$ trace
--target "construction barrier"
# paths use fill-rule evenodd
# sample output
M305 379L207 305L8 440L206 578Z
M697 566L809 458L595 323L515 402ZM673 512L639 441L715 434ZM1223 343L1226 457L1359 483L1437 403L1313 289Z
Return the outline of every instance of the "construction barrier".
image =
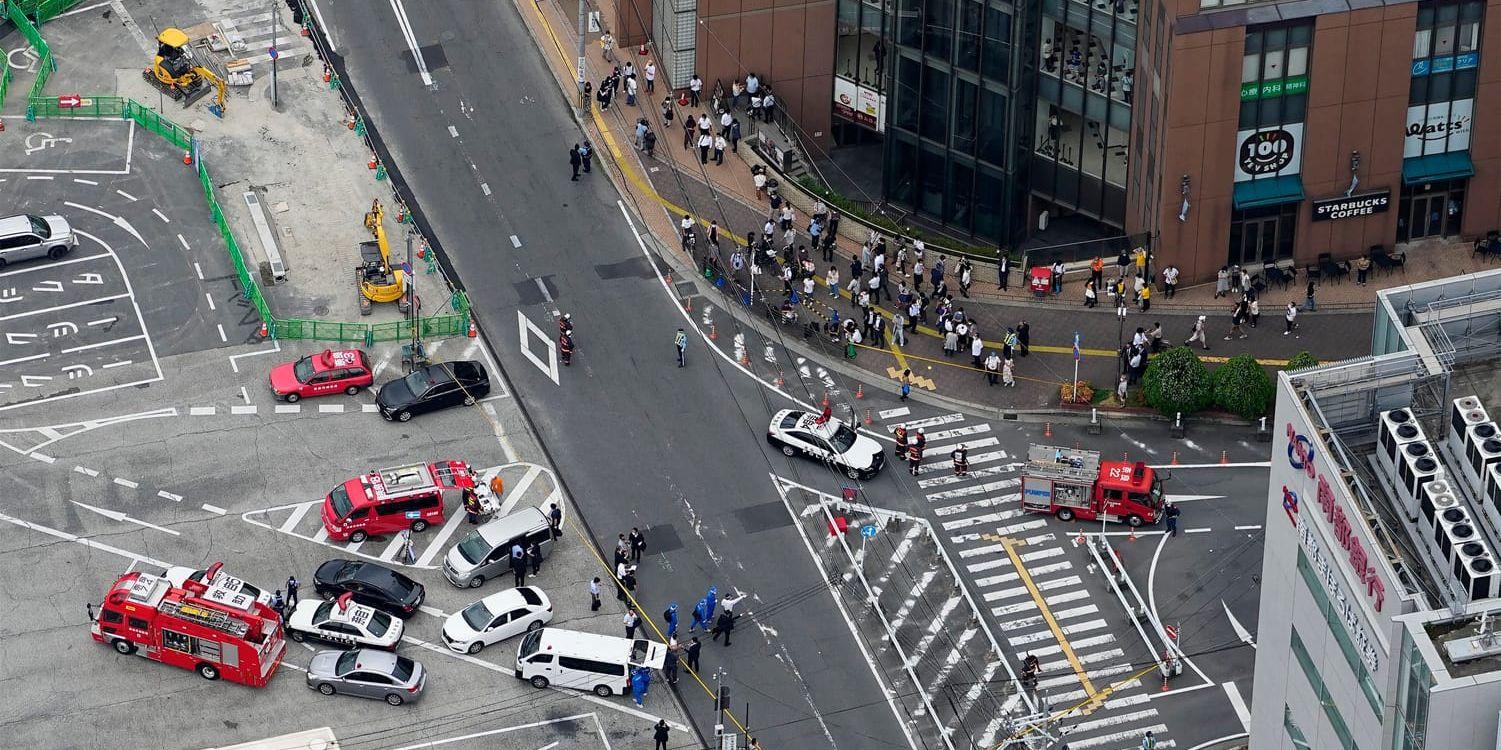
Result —
M56 98L40 95L48 74L55 68L50 49L20 7L23 3L12 2L6 5L6 15L39 54L41 63L28 100L27 119L59 117L131 120L173 146L197 157L192 159L214 224L221 236L231 260L243 298L255 309L269 335L279 339L298 339L361 343L368 346L381 341L407 341L413 339L413 328L421 338L446 338L466 335L470 319L470 302L462 290L453 291L449 300L450 312L412 320L366 323L276 318L271 311L218 201L210 173L191 133L155 110L131 99L115 96L84 96L78 107L61 108ZM40 9L42 18L52 18L77 0L39 0L29 4L32 9ZM0 103L10 76L9 66L5 66L4 83L0 83Z
M39 25L59 15L82 0L11 0L10 5L17 7Z

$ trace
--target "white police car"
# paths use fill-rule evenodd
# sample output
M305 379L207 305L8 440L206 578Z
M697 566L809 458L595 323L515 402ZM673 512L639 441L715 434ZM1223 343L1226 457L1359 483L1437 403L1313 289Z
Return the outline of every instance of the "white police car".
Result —
M332 601L322 601L314 599L300 600L285 623L286 632L294 641L303 642L310 638L345 646L395 650L405 629L403 621L379 610L352 601L352 594L347 593Z
M840 420L832 418L822 419L821 415L797 410L782 410L772 417L766 439L789 457L801 455L825 462L835 467L851 479L868 479L874 477L884 465L884 450L875 440L861 435Z

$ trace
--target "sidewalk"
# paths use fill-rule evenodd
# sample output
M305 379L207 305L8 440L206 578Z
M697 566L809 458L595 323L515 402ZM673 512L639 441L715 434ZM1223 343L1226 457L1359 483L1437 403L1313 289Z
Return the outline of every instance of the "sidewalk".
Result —
M1002 400L1021 409L1057 406L1059 384L1073 379L1072 343L1076 331L1082 340L1079 378L1106 390L1114 388L1119 340L1161 321L1168 342L1182 342L1198 314L1207 315L1212 352L1202 353L1211 364L1248 351L1273 368L1304 349L1323 361L1365 355L1373 298L1378 289L1461 272L1475 265L1466 247L1449 246L1416 253L1404 272L1372 274L1368 286L1356 286L1352 278L1318 287L1319 312L1301 314L1298 335L1282 337L1282 309L1289 300L1303 305L1303 284L1268 289L1261 296L1262 325L1244 339L1222 340L1229 327L1230 301L1213 297L1213 284L1182 289L1173 301L1157 294L1148 313L1131 307L1123 326L1117 320L1109 299L1102 296L1100 307L1086 312L1082 304L1082 273L1068 275L1060 297L1036 300L1023 290L1022 269L1013 269L1009 293L996 290L994 267L977 265L970 298L957 298L984 338L987 354L1010 326L1026 320L1032 329L1032 356L1016 359L1017 389L988 388L983 374L971 368L968 352L945 358L937 332L925 325L901 347L863 348L853 363L880 379L898 377L906 368L921 377L916 386L989 407ZM673 124L664 124L660 105L669 92L659 74L656 91L647 95L642 76L637 106L626 106L623 88L605 112L593 101L584 126L590 138L610 152L610 164L621 172L620 188L664 246L679 248L677 220L688 213L700 224L697 267L711 266L724 280L723 290L744 303L779 305L785 297L775 268L751 281L747 272L731 270L730 254L743 245L746 232L759 232L771 209L756 198L749 165L759 161L747 143L754 129L743 111L735 112L745 135L738 154L726 150L724 165L700 163L697 148L683 148L682 117L706 112L708 103L691 112L673 102ZM533 0L534 13L522 13L547 57L567 101L575 102L575 11L548 0ZM846 290L836 302L829 298L822 276L829 266L816 251L811 256L820 275L813 300L805 302L806 320L827 320L836 310L842 319L856 309ZM595 87L615 65L631 60L641 71L649 58L634 48L616 49L609 63L591 34L585 57ZM654 159L634 148L635 123L643 117L658 135ZM850 257L859 253L859 244L840 236L834 264L847 284ZM718 222L722 239L718 253L711 254L706 239L709 221ZM950 290L958 297L955 258L948 262ZM799 244L807 243L807 216L798 213ZM596 0L608 18L611 0ZM830 356L843 356L842 348L828 346ZM1108 279L1115 259L1106 259Z

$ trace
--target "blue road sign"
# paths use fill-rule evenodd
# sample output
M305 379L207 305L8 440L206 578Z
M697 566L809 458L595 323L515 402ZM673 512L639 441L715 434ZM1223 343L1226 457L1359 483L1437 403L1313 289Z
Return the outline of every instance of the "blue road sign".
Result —
M268 47L268 54L271 60L276 60L279 58L279 51L273 46Z
M866 538L873 538L877 533L877 526L868 524L861 527L861 535Z

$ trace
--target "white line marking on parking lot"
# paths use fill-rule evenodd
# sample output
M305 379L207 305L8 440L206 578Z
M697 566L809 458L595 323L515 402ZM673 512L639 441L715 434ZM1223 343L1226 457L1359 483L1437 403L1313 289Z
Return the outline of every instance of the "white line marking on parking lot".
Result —
M284 523L280 526L279 530L284 533L291 533L292 531L307 513L310 508L317 504L316 502L306 502L296 505L292 513Z
M56 459L51 456L37 452L33 452L27 455L34 459L49 464L55 463Z
M439 619L445 619L450 615L447 612L424 604L425 605L419 605L418 610L429 615Z
M195 261L193 265L194 265L195 272L199 280L204 280L204 275L200 264Z
M75 505L118 522L127 522L180 537L180 532L133 518L123 512L110 510L86 504L76 501L70 501Z
M117 477L112 480L116 484L127 488L134 489L139 488L139 484L133 481Z
M220 515L224 515L228 512L220 507L205 503L200 506L203 510Z
M173 566L169 563L98 542L66 532L32 523L4 514L0 514L0 521L4 521L20 527L36 531L68 541L80 544L87 547L116 555L142 563L146 563L157 567L166 568Z
M64 353L73 353L100 348L143 339L146 338L144 334L134 336L86 345L60 350Z
M98 477L100 473L99 471L89 468L75 465L74 470L75 472L92 477Z
M128 200L133 202L138 200L136 197L122 190L117 189L115 192Z
M157 208L153 208L152 213L154 214L165 223L170 223L170 219L163 213Z
M30 273L50 270L60 266L77 263L108 257L108 253L97 253L97 254L75 257L70 257L62 260L50 262L43 266L34 266L17 270L0 273L0 277L5 277L25 273Z
M301 411L301 406L296 404L279 404L274 407L274 412L279 414L298 413Z
M367 404L361 404L361 409L362 413L373 413L378 412L379 408L377 404Z
M181 502L184 497L165 491L158 491L157 496L176 502Z
M481 183L482 192L485 196L489 196L493 193L487 183Z
M23 362L38 360L47 358L51 356L50 352L40 354L17 358L10 360L0 361L0 366L15 364Z
M514 234L510 236L510 240L514 248L521 248L522 244L518 236Z
M54 176L50 175L27 175L26 179L31 180L55 180Z
M132 364L134 360L127 360L129 359L108 363L101 366L105 369L109 369L117 367L126 366Z
M112 316L110 317L87 322L86 325L91 327L101 325L109 324L119 321L119 316Z
M1233 530L1258 530L1262 528L1263 525L1257 524L1255 525L1249 525L1235 526Z
M73 182L93 186L97 186L99 183L96 181L79 178L74 178Z
M278 340L273 340L273 346L269 349L263 349L251 352L233 355L229 357L233 371L238 373L239 369L237 361L240 358L280 352L281 348ZM200 271L200 279L202 277Z
M204 407L190 407L189 412L189 416L212 416L216 414L216 407L212 406L208 406Z
M95 299L72 303L0 317L0 321L8 320L55 312L62 310L103 303L132 296L128 293L124 293Z
M343 404L320 404L318 410L319 413L343 413L345 409Z
M205 293L205 297L211 311L216 311L216 305L211 294L206 292Z
M249 404L250 400L248 396L248 392L245 386L240 386L240 393L243 401L247 404Z
M465 520L465 514L456 511L439 530L423 553L415 563L419 566L428 566L442 549L448 540ZM496 516L502 517L503 513Z
M218 323L220 324L216 324L217 328L218 334L222 342L227 343L227 337L222 323Z
M455 126L449 125L447 129L453 139L458 137L458 132Z
M176 236L182 246L183 246L184 250L191 250L191 249L188 243L181 233L178 233Z
M256 414L258 409L257 405L233 405L230 409L232 415L239 415Z

